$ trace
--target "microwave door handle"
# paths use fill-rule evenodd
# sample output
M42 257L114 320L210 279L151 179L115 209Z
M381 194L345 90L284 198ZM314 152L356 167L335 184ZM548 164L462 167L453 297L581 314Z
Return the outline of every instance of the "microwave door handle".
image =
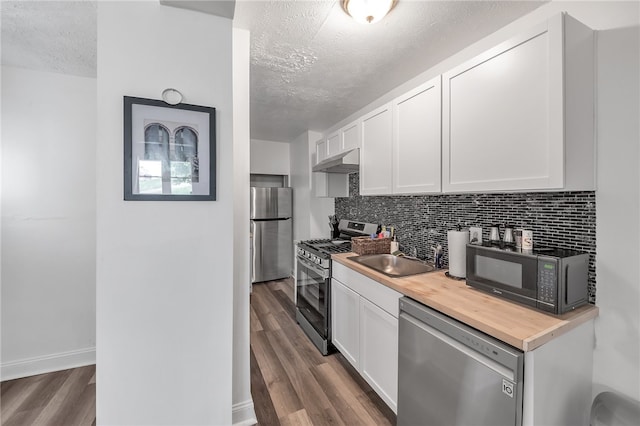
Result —
M569 269L569 265L564 265L563 278L563 282L561 288L565 289L564 290L563 292L564 294L564 301L565 305L569 305L569 293L568 289Z
M564 282L561 287L564 294L564 302L566 306L574 305L577 302L588 299L588 289L586 286L582 287L581 283L588 280L588 272L585 267L584 270L577 265L568 264L564 266L563 276Z

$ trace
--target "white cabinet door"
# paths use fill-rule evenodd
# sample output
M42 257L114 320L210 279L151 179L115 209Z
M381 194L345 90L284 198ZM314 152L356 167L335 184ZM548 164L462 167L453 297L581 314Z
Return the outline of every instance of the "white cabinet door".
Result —
M594 164L593 159L593 115L593 82L592 78L593 36L592 31L566 15L559 15L443 74L443 188L445 192L571 189L593 187ZM581 63L583 67L573 67L572 63ZM583 166L573 166L577 162Z
M550 132L554 130L550 125L549 96L557 96L554 92L562 89L553 86L548 74L548 61L553 59L549 50L551 36L546 25L510 41L444 74L444 157L443 161L444 189L448 191L554 188L562 188L561 162L563 158L562 145L552 141Z
M341 142L340 144L341 134L337 132L327 137L327 158L335 155L341 152Z
M392 119L391 102L363 116L361 128L362 132L362 145L360 155L360 195L366 195L392 194Z
M366 299L360 298L360 355L360 370L365 379L391 408L397 413L398 350L398 320L388 313Z
M401 294L335 261L332 273L331 317L332 337L333 343L372 387L381 398L396 412L398 369L398 311Z
M331 321L332 341L335 346L357 370L359 367L359 341L360 313L359 309L360 295L345 286L334 278L331 281Z
M328 142L326 139L319 141L316 144L316 164L319 163L324 160L328 157Z
M342 128L340 132L341 134L341 147L342 151L346 151L357 148L361 147L360 134L360 122L356 121Z
M400 194L441 192L441 78L439 76L407 93L393 101L394 120L393 155L393 194Z

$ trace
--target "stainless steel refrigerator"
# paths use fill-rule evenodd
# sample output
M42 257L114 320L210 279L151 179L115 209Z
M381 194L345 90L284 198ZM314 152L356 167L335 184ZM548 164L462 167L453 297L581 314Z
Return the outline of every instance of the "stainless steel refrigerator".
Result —
M252 245L251 278L253 283L278 279L290 276L292 270L293 254L292 227L292 188L273 188L251 187L251 211L250 216L251 222Z

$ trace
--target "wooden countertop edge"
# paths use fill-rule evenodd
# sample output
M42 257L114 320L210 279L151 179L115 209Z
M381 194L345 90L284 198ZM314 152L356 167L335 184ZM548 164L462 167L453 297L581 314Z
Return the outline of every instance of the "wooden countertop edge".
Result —
M586 305L557 318L562 321L555 326L543 331L524 340L523 343L524 351L531 351L537 348L559 336L567 332L592 319L596 318L599 314L599 308L594 305Z
M392 278L352 261L347 257L358 256L354 253L332 255L333 260L386 286L406 296L416 299L432 308L452 317L525 352L533 350L578 326L598 316L599 310L595 305L587 305L561 316L554 316L502 299L493 296L467 286L461 281L456 281L446 278L447 281L435 282L444 278L444 271L435 272L407 277L413 279L428 279L432 276L431 285L438 286L437 290L424 290L418 291L413 289L413 285L406 279ZM429 293L438 290L449 290L455 293L473 292L474 296L487 300L494 304L499 303L511 310L516 309L521 309L541 315L548 319L555 320L555 323L532 335L522 338L506 332L509 327L502 329L494 327L489 323L468 315L445 303L429 298Z

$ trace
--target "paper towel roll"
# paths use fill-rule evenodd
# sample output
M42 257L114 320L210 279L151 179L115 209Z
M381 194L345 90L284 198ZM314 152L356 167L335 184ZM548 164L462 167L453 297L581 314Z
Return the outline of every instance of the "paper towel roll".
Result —
M466 278L466 245L469 241L469 233L468 229L463 231L447 231L448 242L449 264L449 274L455 277L462 278Z

